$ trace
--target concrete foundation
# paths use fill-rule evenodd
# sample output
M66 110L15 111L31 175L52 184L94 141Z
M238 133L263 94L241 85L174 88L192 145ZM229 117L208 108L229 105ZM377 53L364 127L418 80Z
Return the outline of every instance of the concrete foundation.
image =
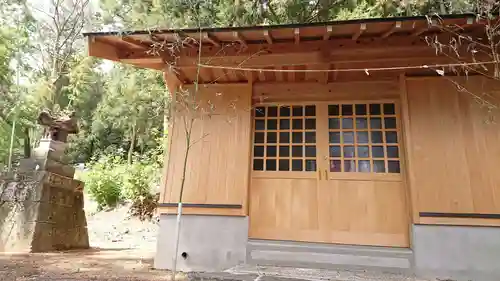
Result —
M420 277L429 278L450 279L459 281L462 280L487 281L500 280L500 228L489 227L457 226L413 225L413 245L415 268L416 274Z
M195 271L213 272L225 270L235 266L246 262L246 249L248 238L248 217L222 216L194 215L183 215L182 218L178 254L177 270L186 272ZM176 215L170 215L162 214L160 218L160 223L156 256L155 259L155 268L162 269L172 269L175 243Z
M412 266L412 250L404 248L376 247L332 244L324 243L316 243L283 241L249 240L247 250L248 254L247 259L247 263L255 265L296 267L301 268L340 269L373 269L386 272L401 273L407 273L411 272Z

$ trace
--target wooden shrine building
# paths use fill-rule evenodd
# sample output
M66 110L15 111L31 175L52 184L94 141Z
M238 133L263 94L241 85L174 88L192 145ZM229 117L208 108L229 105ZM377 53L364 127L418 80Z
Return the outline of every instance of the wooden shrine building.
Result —
M500 122L499 115L500 85L492 76L492 57L488 55L484 23L469 15L455 15L432 20L423 17L376 19L293 25L92 33L86 34L90 56L162 71L174 104L170 120L169 141L160 206L161 220L155 265L159 268L171 268L174 244L175 220L181 185L186 147L186 129L193 119L183 198L184 207L179 255L179 269L208 271L221 270L243 263L322 267L371 267L413 272L420 276L435 277L498 279L500 275Z

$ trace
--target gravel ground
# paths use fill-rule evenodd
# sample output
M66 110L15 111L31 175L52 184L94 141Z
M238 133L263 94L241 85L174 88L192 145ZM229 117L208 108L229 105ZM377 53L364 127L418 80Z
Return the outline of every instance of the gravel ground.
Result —
M17 280L97 280L101 281L108 280L170 280L167 271L152 270L154 253L156 244L157 226L155 222L142 222L127 215L128 207L123 206L111 211L96 212L96 205L88 199L85 203L90 242L92 249L84 251L75 251L40 254L0 254L0 281Z
M128 206L123 206L111 211L97 212L95 203L86 200L85 204L91 249L83 251L76 251L36 254L0 254L0 281L16 281L39 280L47 281L62 280L84 281L89 280L103 281L112 280L139 280L143 281L158 280L171 280L168 271L153 270L153 261L156 245L156 238L158 227L155 222L142 222L135 218L128 217ZM256 281L281 281L285 280L306 281L334 280L343 281L421 281L409 276L360 271L342 271L290 268L250 266L239 266L223 273L215 274L190 274L189 279L193 281ZM177 279L186 279L186 275L179 275Z
M149 221L143 222L135 218L128 215L128 206L121 206L111 211L105 211L97 212L95 203L87 200L85 205L86 211L90 242L92 247L107 249L139 249L146 252L154 252L156 247L156 239L158 228L157 223Z

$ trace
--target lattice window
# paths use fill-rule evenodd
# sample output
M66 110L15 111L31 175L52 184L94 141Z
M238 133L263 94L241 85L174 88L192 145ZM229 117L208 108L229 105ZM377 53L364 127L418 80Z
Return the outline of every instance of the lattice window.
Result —
M400 151L395 103L372 104L331 104L328 106L329 148L330 172L355 172L396 173L400 173Z
M292 106L264 106L255 108L254 113L254 129L253 170L258 171L316 171L316 105L294 105Z

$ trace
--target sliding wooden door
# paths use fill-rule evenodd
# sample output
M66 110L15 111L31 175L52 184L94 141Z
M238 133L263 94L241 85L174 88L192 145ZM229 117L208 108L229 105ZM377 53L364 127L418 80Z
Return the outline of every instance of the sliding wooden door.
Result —
M330 103L326 105L325 115L319 116L318 141L320 145L319 153L325 161L321 162L320 172L324 175L318 186L318 196L317 207L320 224L318 231L324 233L326 241L337 243L407 247L409 245L408 232L408 214L401 171L401 153L399 119L396 103L389 101L387 102L358 102Z
M307 206L316 202L319 181L317 143L317 106L313 104L301 104L292 106L280 107L272 105L256 107L254 117L253 176L251 185L250 200L250 236L259 238L296 240L296 235L290 232L294 229L313 229L317 227L316 210ZM296 208L301 205L306 208Z
M398 109L394 101L381 102L315 103L308 104L268 105L256 107L254 115L253 165L250 193L250 227L249 234L251 238L368 245L397 246L405 247L409 245L408 236L408 214L400 165L401 151Z

